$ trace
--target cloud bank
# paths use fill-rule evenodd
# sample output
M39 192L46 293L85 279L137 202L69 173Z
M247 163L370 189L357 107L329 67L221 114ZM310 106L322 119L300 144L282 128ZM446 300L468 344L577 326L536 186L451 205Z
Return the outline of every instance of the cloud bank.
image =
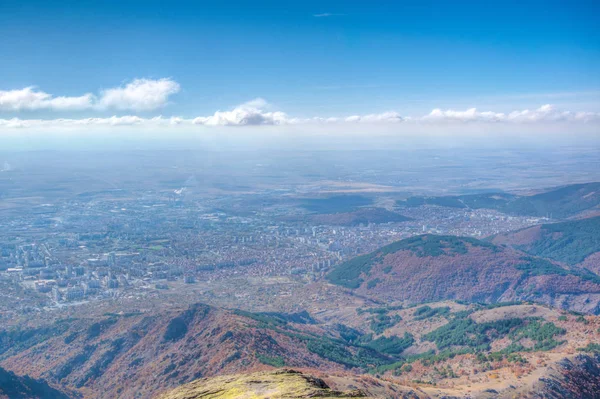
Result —
M368 125L392 131L401 125L411 129L429 129L471 126L564 126L577 127L586 126L587 131L600 127L600 113L562 110L548 104L535 109L514 110L508 113L480 110L472 108L466 110L434 109L427 114L419 116L402 115L396 111L360 115L321 117L294 117L277 109L262 98L257 98L226 110L219 110L210 115L190 117L142 117L135 114L85 118L31 119L16 117L0 119L0 130L13 129L75 129L85 127L100 127L108 129L121 126L155 128L177 128L192 129L202 127L318 126L328 129L338 126L340 131L349 129L360 130L362 125ZM111 110L125 112L145 112L160 109L169 103L171 97L180 91L180 85L172 79L136 79L121 86L100 91L98 95L87 93L75 97L55 96L31 86L18 90L0 91L0 113L14 113L32 111L97 111L105 113ZM366 128L365 132L375 130Z
M428 114L416 117L402 116L398 112L390 111L377 114L355 115L345 117L315 118L298 118L292 117L281 111L273 111L271 106L263 99L259 98L235 107L228 111L216 111L213 115L190 118L157 116L150 118L145 118L134 115L114 116L102 118L92 118L70 119L66 118L52 119L22 119L18 118L0 119L0 129L15 128L61 128L94 126L113 127L119 126L174 127L180 126L190 128L201 126L210 127L281 126L329 126L336 125L349 127L358 125L389 126L428 127L478 125L513 126L539 125L543 126L565 124L572 126L583 125L600 126L600 113L588 112L576 112L556 109L553 105L545 105L533 110L518 110L508 113L502 113L490 111L479 111L473 108L462 111L434 109ZM130 101L128 94L114 97L125 103ZM75 102L60 100L59 104L68 104L73 107L80 106ZM151 102L141 102L142 109L150 106ZM60 98L51 98L43 101L56 101Z
M136 79L126 85L101 91L98 96L89 93L79 96L70 97L62 96L57 97L33 87L6 91L0 91L0 111L16 112L23 111L37 111L41 110L60 111L105 110L134 111L149 111L161 108L168 104L169 97L180 91L180 85L172 79L164 78L159 80L143 79Z
M475 107L464 111L434 109L427 115L421 118L424 121L449 122L503 122L524 123L547 122L596 122L600 121L600 113L588 112L575 112L558 109L552 105L546 104L534 110L521 110L508 113L500 113L489 111L480 112Z

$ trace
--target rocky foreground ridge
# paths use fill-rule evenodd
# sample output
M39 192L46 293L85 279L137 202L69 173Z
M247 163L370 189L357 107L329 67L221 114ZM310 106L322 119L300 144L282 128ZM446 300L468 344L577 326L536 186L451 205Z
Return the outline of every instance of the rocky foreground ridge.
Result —
M350 390L337 390L332 388L322 379L300 371L285 369L230 375L200 379L179 387L161 395L156 399L206 399L245 398L265 399L338 398L360 398L425 399L429 398L460 399L504 399L512 398L527 399L552 399L566 398L595 399L600 398L600 355L578 355L573 357L563 359L552 366L548 374L536 381L526 389L515 389L509 384L504 390L490 389L477 390L462 393L437 390L433 387L413 387L397 385L374 377L346 379L344 385L354 388ZM337 385L341 381L338 375Z
M549 373L541 378L525 389L516 389L510 385L501 390L493 389L476 390L462 393L437 390L435 387L414 387L392 384L388 381L372 377L364 378L346 379L345 385L355 388L350 390L337 390L332 388L322 379L303 372L289 369L283 369L242 374L229 375L200 379L181 386L161 395L156 399L202 399L251 398L255 399L356 398L425 399L431 398L448 399L506 399L510 398L529 399L558 399L563 398L586 399L600 399L600 355L579 355L561 360L551 367ZM362 388L356 390L357 385Z
M259 372L242 375L230 375L204 379L200 379L184 385L160 396L159 399L175 399L244 398L266 399L311 398L367 398L366 394L360 390L344 391L333 390L321 379L290 369L280 369L282 370Z

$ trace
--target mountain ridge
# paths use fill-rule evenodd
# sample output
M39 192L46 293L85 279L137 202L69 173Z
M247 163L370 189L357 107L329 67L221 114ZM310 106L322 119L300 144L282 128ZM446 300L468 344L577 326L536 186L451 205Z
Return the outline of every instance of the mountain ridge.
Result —
M488 242L468 237L442 236L427 234L394 242L375 251L349 260L336 266L325 277L330 283L339 285L380 301L402 301L413 303L450 299L490 303L517 300L530 300L588 313L600 313L600 276L586 270L570 269L552 261Z
M151 398L194 380L224 375L237 375L283 368L303 370L325 380L336 390L360 389L377 398L381 391L373 390L382 384L408 394L406 386L423 393L428 383L408 383L417 379L464 387L470 380L483 378L500 370L507 375L531 375L542 363L557 361L579 350L596 351L589 338L599 338L600 320L595 316L578 316L539 305L523 303L488 305L447 302L405 308L399 305L376 308L337 309L343 313L351 309L353 316L343 325L324 314L302 312L295 314L222 309L201 304L156 314L140 313L71 318L33 329L0 330L0 364L19 375L28 374L66 388L86 398Z

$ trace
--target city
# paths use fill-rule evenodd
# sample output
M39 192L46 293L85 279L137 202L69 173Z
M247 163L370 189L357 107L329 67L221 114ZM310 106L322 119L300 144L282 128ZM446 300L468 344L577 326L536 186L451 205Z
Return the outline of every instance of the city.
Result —
M490 209L459 209L428 205L405 209L393 205L391 210L406 217L407 221L350 225L315 224L308 211L291 199L268 206L249 206L243 216L234 208L244 197L227 197L195 199L182 199L180 193L129 193L144 199L119 198L118 191L113 198L87 196L77 201L42 205L26 215L3 220L1 228L8 234L0 235L0 277L3 283L39 301L40 307L46 309L67 304L111 299L175 287L179 290L186 290L179 283L193 284L202 281L225 281L237 275L253 278L285 277L302 282L313 281L322 276L335 264L398 240L420 234L432 233L481 238L546 222L546 218L506 215ZM252 195L251 202L272 202L274 194L263 194L262 198ZM11 313L20 311L12 306Z

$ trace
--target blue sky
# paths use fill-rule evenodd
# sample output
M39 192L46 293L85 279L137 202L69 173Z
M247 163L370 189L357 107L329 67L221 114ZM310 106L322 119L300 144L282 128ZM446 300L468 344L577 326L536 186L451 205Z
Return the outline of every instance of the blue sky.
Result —
M471 108L499 113L537 109L546 104L572 112L600 113L600 1L305 1L301 2L261 1L53 1L1 0L0 5L0 92L8 93L30 87L53 96L78 97L90 92L99 104L102 90L123 87L137 79L152 81L168 79L177 85L157 107L93 106L60 110L43 107L32 109L0 109L0 119L77 118L135 115L146 119L157 115L191 118L211 115L218 110L228 110L256 98L266 99L259 112L281 111L296 118L339 117L396 112L404 118L430 114L433 109L466 111Z

